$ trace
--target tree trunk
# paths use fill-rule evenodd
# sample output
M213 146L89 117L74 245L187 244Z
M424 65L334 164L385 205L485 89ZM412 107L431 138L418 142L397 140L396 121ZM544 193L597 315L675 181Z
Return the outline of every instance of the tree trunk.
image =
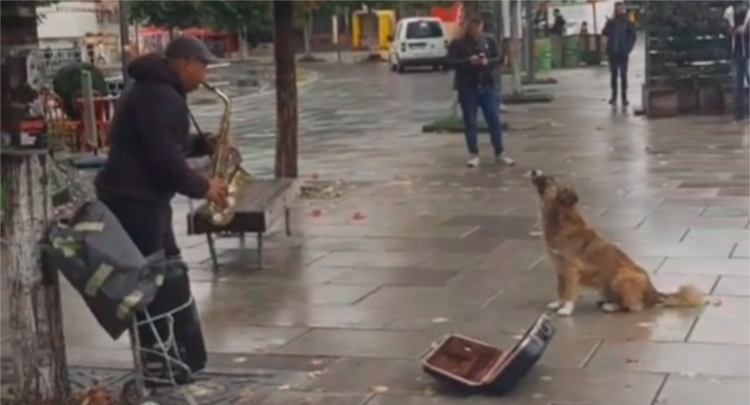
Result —
M303 28L304 52L304 56L307 58L312 58L312 46L311 41L313 25L313 15L311 11L307 11L305 17Z
M238 42L240 50L240 60L247 60L249 56L249 50L247 36L247 27L243 27L240 33L237 34Z
M368 32L368 52L371 57L380 57L379 43L378 42L379 18L376 12L370 9L368 15L368 19L370 22Z
M510 10L509 16L510 26L510 47L509 45L512 68L512 94L518 94L522 92L521 81L521 75L520 40L519 35L521 11L520 0L509 0Z
M54 269L43 270L37 243L40 239L50 210L45 181L47 155L14 155L3 152L2 159L2 183L5 187L6 199L3 227L3 237L6 247L4 262L10 301L10 323L14 364L18 376L14 397L21 404L59 405L65 402L70 396L63 330L58 275Z
M525 2L525 23L526 29L524 33L524 38L526 61L525 65L526 75L526 79L529 83L533 83L536 79L536 68L535 64L536 60L535 49L535 41L534 16L535 8L533 2Z
M57 271L43 271L37 246L51 209L46 186L47 150L24 150L20 152L4 145L0 153L0 179L3 186L3 203L0 230L3 247L2 268L9 302L11 346L16 378L13 399L24 405L59 405L67 402L70 394ZM26 117L29 92L18 91L34 73L26 71L28 66L22 50L38 44L35 13L21 12L12 9L27 7L35 11L33 2L2 2L3 25L1 35L9 41L3 43L1 92L2 106L0 120L4 132L18 133L21 121ZM13 24L5 24L6 17Z
M273 6L275 38L274 43L274 49L276 77L276 96L277 130L275 164L274 172L277 178L298 178L298 133L297 92L294 31L294 1L274 1Z

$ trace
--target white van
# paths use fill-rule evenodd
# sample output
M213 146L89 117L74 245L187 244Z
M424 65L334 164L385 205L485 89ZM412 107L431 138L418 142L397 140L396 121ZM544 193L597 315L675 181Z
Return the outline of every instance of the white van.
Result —
M389 63L392 71L403 72L404 68L415 66L431 66L435 69L439 69L444 65L447 54L449 42L440 19L435 17L413 17L400 20L396 25L395 34L391 39L389 54Z

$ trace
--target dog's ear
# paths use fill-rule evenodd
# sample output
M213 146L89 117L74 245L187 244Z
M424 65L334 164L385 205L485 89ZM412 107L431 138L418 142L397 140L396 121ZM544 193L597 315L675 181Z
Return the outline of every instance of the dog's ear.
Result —
M560 190L559 197L562 204L567 207L572 207L577 203L579 199L577 194L571 187L566 187Z

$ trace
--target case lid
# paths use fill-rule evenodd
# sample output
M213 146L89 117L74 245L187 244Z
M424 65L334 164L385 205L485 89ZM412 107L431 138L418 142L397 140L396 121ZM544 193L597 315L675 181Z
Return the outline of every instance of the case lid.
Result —
M536 336L541 333L544 336L552 334L552 327L548 315L544 313L528 328L520 340L509 350L505 354L489 371L482 381L484 383L488 383L495 380L504 369L507 364L514 359L517 355L524 347L531 343Z

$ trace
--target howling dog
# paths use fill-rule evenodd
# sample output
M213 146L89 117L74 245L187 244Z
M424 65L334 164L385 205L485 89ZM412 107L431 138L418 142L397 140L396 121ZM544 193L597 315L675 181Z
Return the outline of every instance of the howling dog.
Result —
M704 305L703 294L692 286L682 286L677 292L668 294L657 291L653 285L647 272L618 247L600 236L586 221L577 209L578 196L572 188L557 181L554 177L546 175L539 170L532 170L527 174L539 197L540 219L545 247L549 258L557 272L557 299L547 307L563 317L573 314L580 286L588 287L599 291L602 297L598 307L604 312L637 311L656 306L677 307L693 307Z

